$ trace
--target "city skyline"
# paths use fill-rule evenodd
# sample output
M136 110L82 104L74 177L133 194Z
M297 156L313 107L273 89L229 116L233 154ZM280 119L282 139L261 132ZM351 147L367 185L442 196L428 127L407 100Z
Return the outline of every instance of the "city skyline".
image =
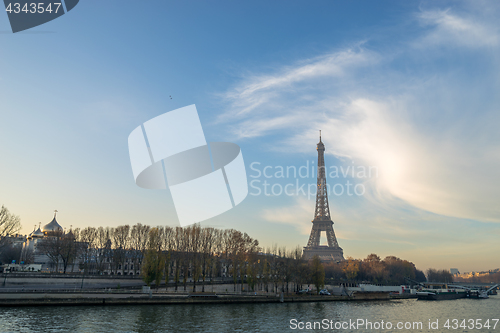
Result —
M0 33L4 48L0 56L0 107L4 127L0 134L2 162L0 166L1 204L20 217L24 234L30 233L34 225L49 223L56 208L62 227L110 226L142 224L178 226L177 216L169 191L145 190L135 185L127 149L127 137L135 127L156 116L187 105L196 104L207 141L235 142L243 151L250 193L240 205L217 217L204 221L201 225L242 230L260 241L262 246L306 246L312 224L315 196L308 193L309 183L315 185L318 130L323 132L331 217L345 257L364 258L369 254L392 255L414 262L419 269L456 267L462 272L495 269L500 233L499 191L500 138L496 127L499 119L498 106L500 25L497 21L500 4L480 1L363 2L363 6L338 2L299 3L231 3L215 6L200 1L195 4L153 1L150 8L101 3L98 11L90 2L79 2L78 9L42 26L14 34ZM0 17L0 32L11 31L6 14ZM308 172L304 178L298 173L301 167Z

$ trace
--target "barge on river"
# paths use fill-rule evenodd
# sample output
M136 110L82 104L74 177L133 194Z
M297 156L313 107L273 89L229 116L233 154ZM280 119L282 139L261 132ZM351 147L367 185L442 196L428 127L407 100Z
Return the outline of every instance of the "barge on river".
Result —
M468 290L453 287L449 286L445 283L424 283L424 288L416 293L418 300L449 300L462 298L466 298L468 294Z

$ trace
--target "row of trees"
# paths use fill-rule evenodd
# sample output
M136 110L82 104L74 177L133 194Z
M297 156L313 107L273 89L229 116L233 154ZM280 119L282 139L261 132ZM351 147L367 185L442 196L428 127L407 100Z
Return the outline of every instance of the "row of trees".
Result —
M258 241L251 238L248 234L237 231L233 229L223 230L208 227L204 228L196 224L185 228L158 227L149 229L144 246L140 250L144 260L141 271L145 282L149 284L154 280L157 287L164 278L166 282L173 280L176 289L181 281L185 289L189 279L193 281L193 291L195 291L197 282L201 282L203 292L206 279L224 276L232 276L235 285L248 268L247 266L260 250Z
M330 282L363 282L379 284L405 284L407 278L422 282L427 281L424 273L416 268L413 263L390 255L382 260L377 254L371 254L362 260L349 258L345 261L336 263L321 263L318 257L308 263L302 260L302 249L298 247L292 250L277 246L263 249L259 246L259 242L247 234L233 229L223 230L195 225L184 228L178 227L152 227L138 223L132 227L125 225L114 228L106 227L73 229L66 233L55 232L40 240L37 250L46 255L53 262L56 272L61 264L63 272L76 264L88 274L141 274L146 283L158 285L163 282L173 282L176 288L182 285L186 290L188 281L193 281L193 291L200 284L203 291L206 282L216 278L229 278L234 282L235 290L238 283L247 283L251 289L259 288L266 291L270 288L287 292L290 284L297 290L304 284L315 284L319 289L324 283L326 278ZM0 233L5 247L7 237L20 229L20 220L2 206L0 213ZM452 281L452 275L445 270L439 271L431 269L427 271L429 281ZM29 263L34 258L32 253L24 253L24 262ZM8 251L0 249L0 255L5 255Z
M181 286L186 290L188 282L192 282L192 290L196 292L198 285L204 291L206 282L218 278L229 279L233 282L235 291L238 284L246 283L253 291L257 288L268 291L280 289L289 293L289 283L293 282L296 289L301 288L302 284L321 283L317 271L324 269L301 260L302 251L299 247L291 251L276 246L262 250L257 241L245 233L232 229L223 230L195 225L183 228L179 227L154 227L138 224L132 227L122 226L115 228L88 228L72 231L76 241L86 245L80 252L79 257L87 264L85 269L89 271L103 269L99 264L110 262L110 269L116 273L124 265L126 260L137 267L141 267L141 273L144 280L148 285L154 282L156 286L163 282L172 282L176 289Z
M382 260L377 254L369 254L365 259L361 260L350 258L343 262L325 264L325 268L326 278L335 281L362 282L376 284L395 285L406 284L409 282L404 278L409 278L421 282L425 282L426 278L423 272L417 269L413 263L393 256L389 256Z
M137 224L131 227L127 225L114 228L92 227L72 230L65 234L56 233L42 242L39 249L55 263L57 269L60 262L65 273L68 266L76 261L87 274L100 274L104 273L121 274L128 263L129 267L135 267L135 271L139 270L144 280L148 285L154 282L156 286L163 282L173 282L176 289L182 285L186 290L188 282L193 282L193 291L199 283L204 291L205 282L217 278L232 278L235 290L238 283L247 283L251 289L259 288L268 291L270 285L276 291L290 292L289 287L291 283L297 291L305 284L323 285L326 279L331 283L346 282L361 282L394 285L407 283L406 278L424 282L426 278L423 272L417 269L413 263L390 255L382 260L377 254L371 254L363 260L349 258L344 262L334 263L306 262L302 260L302 251L300 247L289 251L284 247L260 248L257 240L253 239L247 234L233 229L223 230L195 225L184 228L178 227L153 227ZM429 270L431 279L435 279L434 270Z
M187 290L187 283L191 281L194 292L200 284L203 292L206 282L215 278L229 279L233 282L235 291L237 284L245 283L253 290L257 288L268 291L272 290L290 292L289 287L291 282L295 289L300 289L303 284L311 284L324 285L324 268L319 261L308 263L302 260L302 251L299 247L290 251L283 247L261 248L258 242L247 234L233 229L223 230L195 225L184 228L178 227L153 227L137 224L131 227L127 225L114 228L92 227L71 230L66 233L54 232L39 241L38 251L48 256L54 264L55 271L59 271L59 264L64 272L75 263L88 274L126 274L134 267L133 273L140 272L147 285L155 282L156 287L164 282L173 282L176 289L180 286ZM25 255L25 261L29 261L30 255Z

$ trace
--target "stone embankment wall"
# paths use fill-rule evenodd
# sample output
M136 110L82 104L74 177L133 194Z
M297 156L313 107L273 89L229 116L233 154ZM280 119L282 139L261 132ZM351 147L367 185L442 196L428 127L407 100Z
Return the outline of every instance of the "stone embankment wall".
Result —
M0 292L19 290L60 290L83 289L140 289L145 284L140 277L132 276L92 276L52 274L31 274L0 274ZM280 293L282 290L282 284L278 285L278 290L274 289L275 285L271 283L266 288L261 284L256 285L253 292L247 284L236 284L219 281L213 283L205 282L204 292L222 293L247 293L251 292L255 294ZM349 296L354 292L387 292L400 290L401 286L372 286L366 285L359 287L350 287L346 288L336 285L327 285L323 287L335 295ZM184 286L181 281L176 288L171 281L166 287L163 283L158 290L163 292L178 293L188 293L193 291L193 283L189 281L184 291ZM197 282L195 292L202 292L202 282ZM295 292L295 285L291 283L288 286L289 293ZM305 284L301 287L308 290L308 285ZM315 293L315 288L311 285L312 293ZM287 289L285 285L285 293Z
M201 304L224 303L277 303L300 302L355 301L388 300L389 298L388 293L356 293L353 297L343 296L324 296L302 295L291 295L287 296L279 295L225 295L205 294L185 295L158 293L153 294L135 293L129 293L125 292L119 293L114 292L102 293L33 293L6 293L0 294L0 306L36 306L59 305L116 305L139 304Z

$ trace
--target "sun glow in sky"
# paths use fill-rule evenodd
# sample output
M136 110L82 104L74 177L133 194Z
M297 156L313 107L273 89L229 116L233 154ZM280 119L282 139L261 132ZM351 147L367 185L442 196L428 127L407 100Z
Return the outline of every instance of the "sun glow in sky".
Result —
M0 202L20 216L24 233L30 233L35 224L50 222L54 208L59 210L58 220L63 227L116 226L124 224L179 225L169 191L145 190L135 186L128 156L127 137L134 128L159 114L195 103L208 141L236 142L242 149L251 187L248 198L234 209L201 224L245 231L266 247L276 244L293 248L306 245L314 211L314 196L307 192L309 183L315 188L315 177L265 177L249 167L288 166L315 168L319 128L326 147L326 167L374 167L378 173L368 176L346 174L328 178L331 215L339 243L347 257L363 258L370 254L393 255L412 261L421 269L457 267L460 271L485 270L499 267L500 235L500 130L500 85L500 3L493 1L286 1L216 2L198 1L149 1L128 6L118 1L83 1L65 16L25 32L11 34L6 14L0 16L0 118ZM351 195L355 185L364 189L363 195ZM269 184L269 195L264 195L264 180ZM278 192L287 185L291 196Z

